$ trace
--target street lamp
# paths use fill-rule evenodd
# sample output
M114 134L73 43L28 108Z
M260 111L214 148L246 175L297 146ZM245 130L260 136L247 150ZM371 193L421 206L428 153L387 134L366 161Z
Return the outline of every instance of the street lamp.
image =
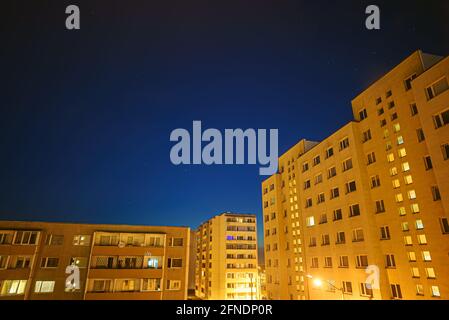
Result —
M306 278L313 280L313 284L317 287L322 287L323 283L323 281L322 280L318 278L315 278L311 275L309 274L305 276L308 277ZM333 288L341 292L342 296L342 300L344 300L344 293L345 293L343 288L339 288L334 285L334 284L327 280L323 280Z

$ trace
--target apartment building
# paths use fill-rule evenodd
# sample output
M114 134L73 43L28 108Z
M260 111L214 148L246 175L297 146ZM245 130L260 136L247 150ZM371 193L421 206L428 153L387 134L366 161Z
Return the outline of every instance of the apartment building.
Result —
M417 51L369 87L352 101L354 120L318 144L303 140L279 158L279 172L262 183L266 277L268 299L449 299L449 179L449 91L449 58L438 57ZM367 267L379 275L379 288L367 285Z
M34 222L0 221L0 299L36 300L41 299L52 300L56 299L69 300L115 300L142 299L157 300L164 299L175 300L187 298L190 234L190 229L186 227L170 227L110 225ZM76 278L79 271L79 286L76 286Z
M258 296L258 288L257 231L256 215L246 214L224 213L216 216L199 226L196 233L197 240L195 283L195 293L197 297L209 300L256 300Z

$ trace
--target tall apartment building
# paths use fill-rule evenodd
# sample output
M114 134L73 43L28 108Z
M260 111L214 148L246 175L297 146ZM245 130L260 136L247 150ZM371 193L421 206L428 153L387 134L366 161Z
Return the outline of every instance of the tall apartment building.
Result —
M153 300L166 299L174 300L187 298L187 285L189 258L190 229L186 227L168 227L58 223L32 222L0 221L0 299L47 299L80 300L149 299ZM65 285L70 273L76 274L72 265L78 266L80 285L78 289Z
M449 299L449 84L449 57L442 58L417 51L369 87L351 102L355 119L320 143L313 143L303 140L279 158L279 172L262 183L264 224L265 259L268 299ZM379 271L379 289L366 286L368 266Z
M256 216L247 214L223 213L202 224L197 230L197 250L195 284L195 293L197 297L209 300L256 300L258 296L257 288L258 280L257 239Z

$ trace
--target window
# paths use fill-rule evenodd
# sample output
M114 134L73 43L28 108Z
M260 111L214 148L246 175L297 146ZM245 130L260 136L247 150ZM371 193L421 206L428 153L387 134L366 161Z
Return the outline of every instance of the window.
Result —
M414 74L412 75L406 79L404 81L405 90L407 91L411 90L412 86L411 85L413 80L417 78L417 74Z
M168 258L168 268L182 268L182 258Z
M441 295L440 296L440 291L438 286L431 286L431 293L432 297L440 297Z
M408 222L402 222L401 227L402 227L402 231L404 232L408 232L410 229L409 230L409 226Z
M336 167L332 167L328 169L328 179L332 179L331 178L336 176L337 174L337 172Z
M311 268L318 268L319 266L318 257L313 257L311 260Z
M418 141L419 143L425 141L425 135L423 129L420 128L416 130L417 136Z
M351 205L350 208L350 212L349 217L353 217L361 215L360 214L360 209L359 204L354 204L356 205Z
M352 282L347 281L343 281L342 283L343 285L343 292L347 294L352 294L353 290L352 292Z
M324 259L325 263L324 264L325 268L332 268L332 257L325 257Z
M411 210L413 214L419 213L420 211L419 205L415 203L416 204L412 204L411 206Z
M324 234L323 236L322 234L322 241L321 245L324 246L330 245L330 236L328 234Z
M315 185L319 184L323 182L323 179L322 174L317 174L319 175L315 176Z
M49 246L56 246L61 245L63 244L64 236L62 235L56 235L48 234L46 237L46 239L45 244Z
M13 231L0 231L0 245L9 244L11 244L13 239L14 233Z
M142 291L160 291L161 289L161 279L159 278L145 278L143 279L142 280Z
M404 175L404 180L406 185L409 185L413 183L413 180L412 175L406 175L405 177Z
M309 208L312 207L313 203L312 205L312 198L310 198L306 199L306 201L305 208Z
M337 187L332 189L331 190L331 199L334 199L339 197L339 188Z
M359 114L359 120L362 121L368 117L367 112L367 111L368 110L364 109L360 111Z
M378 104L382 103L382 98L380 97L376 99L376 105L380 105Z
M370 165L376 162L376 159L375 152L372 152L368 154L367 157L368 160L367 161L368 165Z
M321 194L318 194L317 198L317 202L318 204L326 202L325 201L325 197L324 193L319 193Z
M393 153L391 153L387 155L387 160L389 163L394 162L395 158Z
M402 158L406 156L407 154L406 149L404 148L402 148L398 150L398 154L400 158Z
M360 255L356 256L356 267L359 268L364 268L368 267L368 256L366 255Z
M429 251L423 251L422 254L423 261L427 262L431 262L432 260L431 255Z
M37 244L38 234L40 234L36 231L18 231L16 234L14 242L14 244L21 245L33 245Z
M352 230L353 240L353 242L360 242L364 241L364 234L363 229L359 228Z
M339 259L339 267L342 268L348 268L349 266L349 260L348 256L340 256Z
M394 268L396 267L395 258L393 254L387 254L386 257L386 267L389 268Z
M419 219L415 221L415 224L416 230L422 230L424 229L424 225L422 220Z
M426 272L426 275L428 279L435 279L436 277L435 271L434 268L425 268Z
M399 203L403 202L403 196L400 192L399 194L396 194L395 197L396 202Z
M309 247L316 247L316 237L310 237L309 242Z
M390 90L388 90L386 94L387 99L388 98L392 96L392 91Z
M167 280L167 290L180 290L181 288L181 281L179 280Z
M356 187L356 182L354 181L350 181L352 182L346 183L346 194L350 193L355 192L357 188Z
M371 188L373 189L379 187L380 187L381 183L380 182L380 178L377 174L376 176L372 176L371 179Z
M411 270L412 278L420 278L420 273L418 268L416 267L412 267Z
M54 289L55 281L36 281L35 286L35 293L50 293L54 291Z
M392 167L391 169L390 167L390 176L396 176L398 173L398 171L396 167Z
M421 235L417 235L418 243L421 245L427 245L427 240L425 235L423 234L419 234Z
M393 121L399 118L398 117L398 116L396 112L392 114L391 117L391 121Z
M427 99L430 100L436 97L448 89L449 89L449 87L448 82L446 77L444 77L433 84L426 88Z
M333 213L334 221L342 220L342 210L340 209L335 209Z
M393 125L393 130L396 134L397 133L401 130L401 127L399 123L397 123Z
M404 244L407 246L412 246L413 244L412 237L410 236L405 236L404 239Z
M384 109L383 108L379 108L377 114L378 112L378 114L380 117L383 113L384 115Z
M75 235L73 241L73 245L78 246L89 246L90 244L91 236L89 235Z
M381 128L387 125L387 121L385 119L381 119L383 120L380 120L380 126ZM382 110L383 112L383 109Z
M314 216L309 216L311 217L307 217L306 220L306 225L309 227L311 227L315 225Z
M325 213L320 216L320 220L319 222L320 224L324 224L327 223L327 216Z
M336 239L336 244L345 244L345 233L341 231L342 232L337 232Z
M408 198L411 200L413 200L417 198L417 196L415 190L409 190L408 193Z
M398 146L404 144L404 141L403 136L398 136L397 139L397 144Z
M360 292L361 296L366 296L373 297L373 292L372 288L368 288L368 285L365 283L361 283L360 286Z
M392 179L392 184L394 189L396 189L400 188L400 184L401 186L399 179L394 179L393 181Z
M444 160L448 160L449 158L449 144L445 144L441 146L442 151Z
M320 156L316 156L313 160L313 166L315 166L319 164L320 164Z
M45 257L47 258L42 258L41 263L41 268L58 268L59 258L51 257Z
M438 186L432 186L431 189L433 200L434 201L440 201L441 199L440 191L439 190Z
M449 124L449 108L448 110L433 116L434 124L435 124L435 128L438 129Z
M402 295L401 288L399 284L391 284L391 288L392 296L393 299L402 299Z
M408 255L409 262L415 262L417 261L416 257L416 253L414 252L408 252L407 256Z
M388 103L388 108L391 109L395 107L395 103L396 102L392 101Z
M416 103L414 103L410 105L411 117L412 115L412 117L417 115L418 113L418 109Z
M93 292L111 292L113 288L112 281L113 280L97 280L95 279L91 281L91 287L90 291Z
M440 218L440 222L441 228L443 234L449 234L449 222L448 218Z
M371 131L370 130L366 130L368 131L363 132L362 142L364 143L372 139Z
M341 151L349 147L349 138L346 138L340 141L340 151Z
M15 258L15 262L13 259L12 266L12 267L16 269L20 269L29 268L31 264L31 256L18 256Z
M304 190L309 189L311 187L311 183L310 180L308 180L304 182Z
M169 241L169 246L174 247L182 247L183 245L183 238L170 238Z
M408 162L404 162L403 164L402 162L402 170L403 172L407 172L410 171L410 166Z
M330 149L329 147L326 151L326 159L327 159L333 156L334 155L334 151L332 147Z
M376 202L376 212L377 214L382 213L384 213L386 211L384 202L383 200L379 200L377 201Z
M1 280L0 283L0 296L15 295L23 295L25 291L27 280Z
M433 165L432 160L430 156L425 156L424 159L425 168L427 171L433 169Z
M309 170L309 165L306 161L306 163L303 163L302 168L302 172L305 172Z
M390 240L390 234L389 227L387 226L383 226L380 228L380 232L381 236L380 239L383 240Z
M343 172L347 171L353 168L352 158L348 159L343 162Z

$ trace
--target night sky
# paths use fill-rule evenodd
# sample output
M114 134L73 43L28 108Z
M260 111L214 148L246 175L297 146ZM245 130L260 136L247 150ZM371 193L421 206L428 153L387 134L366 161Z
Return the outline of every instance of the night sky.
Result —
M205 128L278 128L280 154L303 138L320 141L352 119L350 101L369 84L417 49L440 55L449 55L449 1L263 1L236 0L218 1L169 0L119 1L42 1L1 0L0 89L0 219L195 226L216 214L226 211L258 214L260 224L262 211L259 166L173 166L170 161L170 132L178 127L191 130L192 120L201 120ZM65 30L65 7L70 4L78 4L81 11L81 31ZM381 31L368 31L365 27L365 7L376 3L381 9Z

